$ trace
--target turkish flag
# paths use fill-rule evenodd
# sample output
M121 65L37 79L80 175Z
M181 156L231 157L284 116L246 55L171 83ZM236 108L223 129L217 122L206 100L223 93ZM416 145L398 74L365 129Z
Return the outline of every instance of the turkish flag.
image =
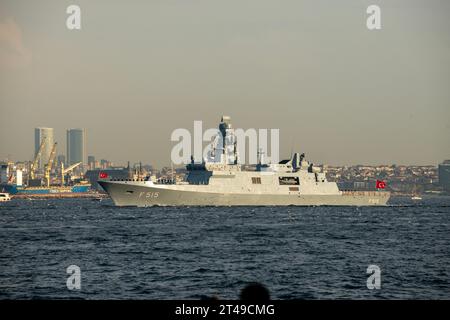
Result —
M100 172L99 177L100 179L104 179L108 177L108 174L105 172Z
M384 181L378 180L376 182L376 188L379 189L385 189L386 185L386 183Z

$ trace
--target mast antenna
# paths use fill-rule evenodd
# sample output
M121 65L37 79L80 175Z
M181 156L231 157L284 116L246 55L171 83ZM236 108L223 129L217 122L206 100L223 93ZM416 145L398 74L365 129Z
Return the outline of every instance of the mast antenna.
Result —
M292 159L293 153L293 141L294 139L292 135L291 140L291 146L290 155L290 159Z

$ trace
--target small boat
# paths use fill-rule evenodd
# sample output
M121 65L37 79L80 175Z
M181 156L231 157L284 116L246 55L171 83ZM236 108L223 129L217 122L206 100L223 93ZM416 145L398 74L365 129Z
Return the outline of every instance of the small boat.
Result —
M419 201L422 200L422 197L420 197L420 192L419 194L418 189L416 185L414 185L411 195L411 200L415 201Z
M12 200L11 199L9 193L0 193L0 202L4 202Z

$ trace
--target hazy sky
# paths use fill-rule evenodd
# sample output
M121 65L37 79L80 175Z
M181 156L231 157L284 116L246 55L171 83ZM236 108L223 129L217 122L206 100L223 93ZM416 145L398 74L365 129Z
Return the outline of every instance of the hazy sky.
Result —
M65 153L65 129L70 128L87 128L87 154L121 163L142 161L160 166L170 164L170 152L175 143L170 141L170 133L177 128L193 129L193 120L204 120L204 126L215 128L222 114L231 115L235 128L280 128L281 158L289 155L291 148L305 153L313 162L332 164L435 164L450 156L450 0L349 1L184 0L112 1L46 1L0 0L0 159L27 160L33 156L34 127L54 127L60 153ZM66 7L74 3L81 7L82 30L72 32L66 28ZM366 28L366 7L374 3L381 7L382 30L370 31Z

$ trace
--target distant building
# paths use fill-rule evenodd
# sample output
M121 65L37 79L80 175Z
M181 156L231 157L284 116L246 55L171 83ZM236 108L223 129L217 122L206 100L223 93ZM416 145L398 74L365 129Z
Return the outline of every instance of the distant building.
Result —
M87 159L89 170L93 170L96 169L96 164L95 157L93 156L88 156L88 161Z
M7 163L3 163L5 164L0 164L0 183L4 183L4 184L8 183L9 177L9 167Z
M86 144L86 138L85 129L81 129L77 128L78 129L71 129L67 130L67 166L74 164L81 161L83 166L86 165L86 150L85 152Z
M113 163L112 162L105 159L101 159L100 162L100 168L103 169L107 169L111 167L113 167Z
M38 152L39 148L41 144L44 139L46 140L46 143L43 148L40 159L38 161L38 167L42 169L44 165L48 162L50 155L54 142L54 129L52 128L40 127L39 128L35 128L35 156Z
M445 160L441 165L440 163L438 167L439 183L443 188L445 192L450 193L450 160Z

